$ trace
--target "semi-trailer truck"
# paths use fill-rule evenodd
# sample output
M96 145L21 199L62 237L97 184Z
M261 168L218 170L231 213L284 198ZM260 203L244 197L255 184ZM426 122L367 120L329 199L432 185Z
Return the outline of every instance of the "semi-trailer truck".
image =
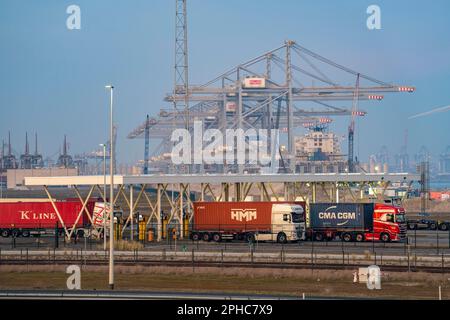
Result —
M405 210L401 207L389 204L377 203L315 203L309 205L307 236L317 241L332 240L338 237L345 242L354 241L360 242L367 241L381 241L385 242L396 241L403 241L406 237L406 227Z
M0 201L0 235L3 237L15 236L29 237L31 235L40 235L48 233L54 233L56 227L60 233L62 226L56 212L50 200L16 199ZM74 235L79 235L84 234L91 222L84 211L77 222L77 217L83 206L79 200L73 200L69 199L62 201L53 201L66 227L70 229L75 228ZM95 199L89 199L85 206L91 213L96 203Z
M243 240L248 242L263 241L274 241L283 243L305 239L305 220L304 203L300 202L194 202L194 213L191 237L194 240L214 241L219 242L223 240Z

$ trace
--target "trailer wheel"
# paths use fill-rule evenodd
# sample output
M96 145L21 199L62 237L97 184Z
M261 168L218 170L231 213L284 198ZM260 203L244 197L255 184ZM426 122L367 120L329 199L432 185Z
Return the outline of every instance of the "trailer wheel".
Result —
M78 238L80 238L84 237L85 233L84 230L80 230L82 229L78 230L77 231L76 233Z
M363 242L364 240L364 235L361 233L357 233L355 237L355 240L358 242Z
M409 230L413 230L417 229L417 225L415 224L408 224L407 226Z
M1 236L5 238L9 237L10 235L10 234L9 230L5 229L1 231Z
M324 239L324 235L320 232L316 232L318 233L314 233L314 240L317 241L323 241Z
M442 223L439 227L440 230L443 231L447 231L448 229L448 225L446 223Z
M277 242L280 243L287 243L287 238L285 233L284 232L280 232L277 237Z
M254 243L255 241L255 236L252 234L250 233L246 235L245 238L248 243Z
M390 237L389 234L385 233L383 233L380 235L380 239L381 241L386 243L390 241Z
M199 241L200 239L200 235L197 233L193 233L191 237L193 241Z
M347 242L351 242L353 238L351 234L349 233L345 233L341 235L343 236L342 237L343 241Z
M220 234L218 233L214 233L212 238L214 242L221 242L222 238Z
M203 241L208 242L210 241L210 237L211 238L209 233L204 233L202 237Z
M22 237L23 237L27 238L30 237L30 231L26 230L22 231Z
M20 231L16 229L13 229L11 233L11 235L15 238L20 236Z

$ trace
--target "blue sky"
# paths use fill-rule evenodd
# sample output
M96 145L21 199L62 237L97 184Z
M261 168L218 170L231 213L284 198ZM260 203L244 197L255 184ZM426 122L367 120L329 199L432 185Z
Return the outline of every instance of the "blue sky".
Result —
M160 108L171 107L162 100L173 84L174 0L73 0L69 1L55 0L26 1L0 0L0 137L7 138L8 129L12 131L13 148L18 153L23 151L25 131L39 134L41 152L46 156L57 156L64 134L68 135L71 154L90 151L106 139L108 127L107 119L108 97L103 85L111 82L116 86L116 118L119 126L118 153L121 161L131 163L143 157L143 140L127 140L126 135L144 119L146 114L156 114ZM380 103L361 102L361 107L370 113L359 124L357 151L361 160L378 151L381 145L387 145L393 155L403 143L404 130L409 129L409 151L415 154L423 144L434 154L440 154L450 142L449 128L450 111L412 120L406 119L413 114L450 104L450 2L445 0L423 1L366 1L232 0L189 0L188 5L190 69L190 83L203 83L231 67L277 46L290 39L341 64L384 81L417 86L415 94L390 94ZM372 3L381 7L382 30L369 31L366 26L366 9ZM81 30L66 29L66 9L71 3L81 7ZM348 119L336 119L331 129L345 136Z

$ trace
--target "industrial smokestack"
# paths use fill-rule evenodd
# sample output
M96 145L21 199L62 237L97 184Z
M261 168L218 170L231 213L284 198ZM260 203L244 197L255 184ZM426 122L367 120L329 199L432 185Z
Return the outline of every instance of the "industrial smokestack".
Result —
M38 155L38 140L37 133L35 133L35 155Z
M25 148L25 155L29 155L29 149L28 136L26 131L26 135Z
M10 135L10 131L8 131L8 156L11 156L11 146Z
M63 155L67 155L67 146L66 135L64 135L64 139L63 150Z

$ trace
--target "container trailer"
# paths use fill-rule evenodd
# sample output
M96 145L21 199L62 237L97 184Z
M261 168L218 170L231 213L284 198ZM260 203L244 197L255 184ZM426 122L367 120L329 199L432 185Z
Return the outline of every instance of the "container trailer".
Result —
M347 242L352 241L362 242L363 241L381 241L385 242L394 241L400 241L406 239L406 227L405 210L401 207L389 204L375 203L315 203L309 205L307 233L307 237L317 241L332 240L338 237L342 240Z
M219 242L223 240L244 240L248 242L261 241L274 241L282 243L305 239L305 227L304 202L194 202L194 213L191 237L194 240L214 241Z
M39 235L49 233L54 233L56 228L61 233L62 227L55 209L50 201L26 199L24 202L19 199L12 199L0 202L0 236L5 237L13 236L16 237L20 236L27 237L31 235ZM79 230L84 232L84 229L90 226L90 221L84 210L77 222L78 215L83 206L79 200L66 200L64 201L53 201L56 207L67 228ZM96 202L95 200L88 200L86 207L92 213Z

